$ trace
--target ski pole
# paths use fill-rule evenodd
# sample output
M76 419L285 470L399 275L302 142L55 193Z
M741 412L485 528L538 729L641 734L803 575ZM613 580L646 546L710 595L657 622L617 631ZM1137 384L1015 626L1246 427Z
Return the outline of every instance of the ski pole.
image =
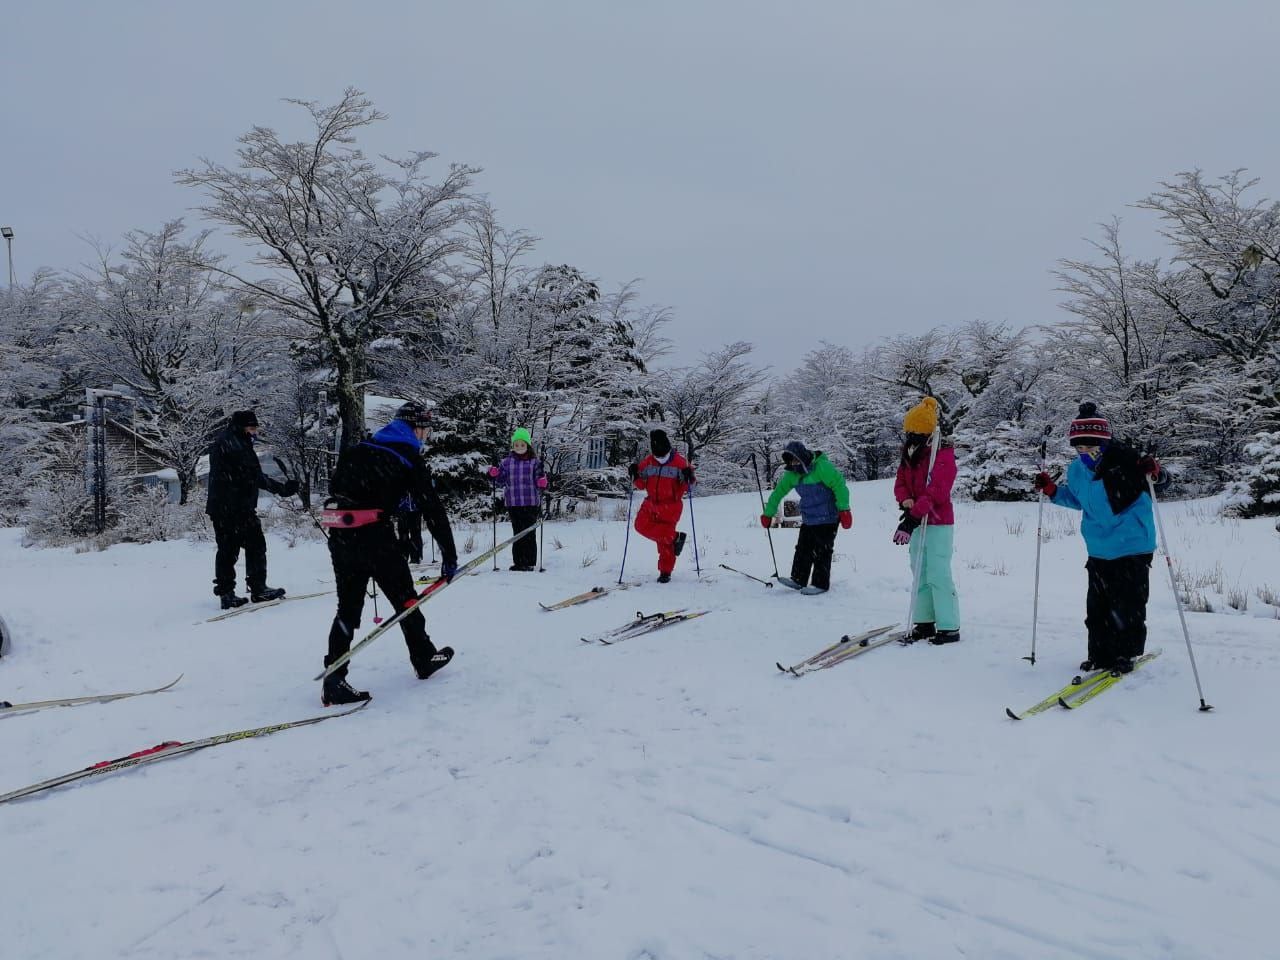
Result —
M496 482L491 479L491 486L492 490L491 501L492 525L493 543L495 550L493 557L493 572L498 570L496 547L497 542L496 537L497 513L497 508L496 501L497 497Z
M378 612L378 604L377 599L378 593L376 585L370 584L368 588L368 596L371 596L373 600L374 613L373 620L374 624L379 624L383 621Z
M1165 556L1170 583L1175 600L1200 702L1199 711L1206 712L1213 710L1212 706L1206 703L1202 688L1197 666L1190 640L1188 628L1180 596L1177 587L1172 566L1172 562L1160 513L1153 479L1148 475L1147 482L1160 539L1161 548Z
M751 453L751 460L757 484L761 506L761 511L763 516L765 505L762 484L758 467L756 453ZM771 534L771 529L766 527L766 534L768 539L770 551L774 569L773 576L775 579L779 578L779 574Z
M542 524L539 534L538 572L545 572L544 561L545 533L545 522L549 515L549 504L550 498L549 494L543 494Z
M1035 564L1033 599L1033 619L1031 641L1031 655L1022 659L1029 661L1034 666L1036 662L1036 644L1038 621L1038 594L1039 590L1044 502L1044 493L1042 489L1038 493L1038 514L1037 518ZM1044 473L1047 454L1047 440L1052 429L1052 425L1046 425L1039 449L1039 472Z
M914 628L914 610L923 569L928 525L928 513L922 519L919 529L920 537L920 546L913 565L913 574L912 587L908 607L906 635L909 638ZM940 429L936 426L930 438L930 452L925 484L926 491L930 483L940 441Z
M631 527L631 515L635 489L633 484L629 493L626 526L626 530L624 538L624 548L618 581L619 586L623 581L627 552L629 541L629 535Z
M687 496L688 496L691 526L695 560L695 572L699 578L701 574L696 531L696 522L693 505L693 484L690 484Z

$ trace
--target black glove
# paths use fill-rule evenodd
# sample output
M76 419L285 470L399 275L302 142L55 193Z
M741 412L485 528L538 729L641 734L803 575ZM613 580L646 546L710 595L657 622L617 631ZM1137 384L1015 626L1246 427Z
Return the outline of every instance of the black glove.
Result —
M908 509L903 509L901 519L897 529L899 531L910 535L914 530L920 526L922 520L912 516Z
M685 466L680 470L682 478L687 485L693 485L695 481L694 473L691 466Z
M297 494L300 488L299 482L295 479L289 478L284 483L282 487L281 495L287 497Z
M637 464L632 463L628 465L627 469L629 477L633 480L637 479L639 471Z

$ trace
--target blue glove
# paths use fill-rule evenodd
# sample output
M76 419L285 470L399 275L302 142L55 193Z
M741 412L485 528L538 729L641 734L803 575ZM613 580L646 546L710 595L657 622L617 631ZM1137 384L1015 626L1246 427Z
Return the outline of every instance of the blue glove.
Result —
M456 560L442 560L441 565L441 577L450 583L458 571L458 564Z

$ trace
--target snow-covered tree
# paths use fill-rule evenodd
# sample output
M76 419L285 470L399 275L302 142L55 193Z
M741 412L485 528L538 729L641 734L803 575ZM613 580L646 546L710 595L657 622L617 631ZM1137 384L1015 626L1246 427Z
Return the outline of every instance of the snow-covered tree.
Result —
M1237 481L1230 486L1230 507L1240 516L1280 515L1280 431L1259 432L1244 447L1246 460L1239 470Z
M397 323L431 314L452 282L451 262L465 247L459 228L468 210L466 191L476 170L456 164L436 183L424 171L436 154L420 151L380 166L355 146L357 133L384 117L361 92L349 88L335 106L293 100L309 113L315 128L310 141L288 143L267 127L255 127L240 138L239 163L235 168L206 160L201 167L180 171L177 182L202 189L208 198L202 212L257 247L253 265L267 269L267 276L251 275L246 268L217 268L253 301L294 321L324 354L335 370L334 384L344 446L358 441L364 432L363 398L368 372L370 345Z
M763 373L748 360L753 348L748 342L737 342L706 354L695 366L664 371L657 378L655 392L662 411L662 422L674 439L682 443L691 462L703 455L714 453L725 459L749 437L752 426L750 413L757 396Z
M176 219L155 232L135 231L128 233L118 261L103 252L96 272L82 276L74 287L82 319L81 343L88 369L96 376L97 385L123 387L136 401L134 427L177 473L184 505L195 485L198 461L239 389L239 378L262 357L256 355L267 341L255 337L250 317L224 297L208 264L217 261L206 249L207 231L185 241L182 221Z

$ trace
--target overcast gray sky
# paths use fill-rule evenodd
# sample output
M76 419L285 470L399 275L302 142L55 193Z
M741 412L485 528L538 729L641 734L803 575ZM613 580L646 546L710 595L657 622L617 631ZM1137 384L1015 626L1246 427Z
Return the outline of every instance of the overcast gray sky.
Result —
M478 181L506 224L541 236L540 259L577 265L609 286L640 277L644 300L671 306L677 321L670 331L683 357L737 338L756 342L760 358L785 369L822 339L860 347L885 334L982 317L1024 326L1060 316L1051 271L1059 257L1083 257L1099 222L1121 214L1132 250L1145 255L1161 252L1149 216L1126 208L1181 170L1250 168L1267 196L1277 192L1280 138L1274 87L1280 4L1271 1L917 0L908 3L549 0L542 2L414 2L312 0L73 3L5 3L0 24L0 223L15 227L14 260L20 280L41 264L67 269L91 259L83 235L113 241L131 227L153 228L199 203L194 191L172 185L171 173L203 156L231 162L237 136L258 123L301 138L305 116L282 97L335 101L347 85L362 88L389 117L362 142L370 153L426 149L485 169Z

